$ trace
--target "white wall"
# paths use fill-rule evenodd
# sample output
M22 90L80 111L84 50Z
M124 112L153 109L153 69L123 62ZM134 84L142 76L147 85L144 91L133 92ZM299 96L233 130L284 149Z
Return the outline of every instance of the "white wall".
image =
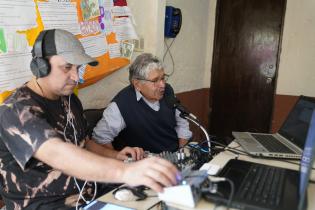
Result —
M135 19L136 25L136 30L138 35L144 37L145 48L145 52L149 52L154 54L160 57L163 53L163 49L160 47L163 42L164 24L164 17L161 17L161 15L164 15L165 9L165 1L148 0L142 1L144 0L128 0L128 5L132 12Z
M205 58L205 66L204 79L203 83L205 88L209 88L210 86L211 74L211 70L213 51L214 32L215 28L216 4L216 0L210 0L209 7L209 18L207 36L207 40Z
M287 5L282 44L282 50L280 58L278 82L277 85L277 94L292 95L306 95L315 97L315 11L315 0L287 0Z
M210 7L214 1L204 0L168 0L166 4L181 9L182 15L182 27L173 44L170 50L173 56L175 65L175 69L174 73L170 79L170 83L176 92L182 92L206 87L205 84L210 84L210 75L205 75L206 72L210 72L210 63L208 62L212 57L212 51L208 50L213 48L208 45L212 43L213 37L208 34L211 25L210 21L214 13L215 8ZM167 66L167 72L171 72L172 68L172 64L170 55L167 55L164 62ZM168 46L172 41L174 39L167 39Z

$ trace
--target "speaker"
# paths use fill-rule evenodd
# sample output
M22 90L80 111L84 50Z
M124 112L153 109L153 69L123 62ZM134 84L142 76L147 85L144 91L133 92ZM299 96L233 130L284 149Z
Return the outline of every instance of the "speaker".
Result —
M50 71L50 65L48 60L43 57L43 43L47 34L53 32L53 30L43 30L38 36L33 47L32 52L32 57L33 57L30 64L30 67L33 74L34 75L38 78L44 77L48 75Z

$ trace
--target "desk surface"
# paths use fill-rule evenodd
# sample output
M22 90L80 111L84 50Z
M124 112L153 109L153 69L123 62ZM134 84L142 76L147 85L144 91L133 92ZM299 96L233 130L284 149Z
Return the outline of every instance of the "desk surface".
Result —
M218 165L222 167L231 159L237 158L241 160L245 160L260 163L287 168L295 170L299 169L299 165L286 162L280 160L268 159L253 158L243 155L237 155L233 153L228 151L224 151L219 154L212 159L210 163ZM126 202L118 201L113 197L112 193L107 193L107 194L99 198L99 200L103 201L117 204L130 207L141 210L148 209L158 203L159 201L157 197L150 197L143 201L136 201ZM191 208L170 204L170 205L179 209L188 210L207 210L216 208L214 204L201 199L195 208ZM315 194L315 184L309 184L308 191L308 210L315 210L315 199L311 195ZM242 148L235 142L232 142L228 147L240 149ZM315 181L315 172L313 170L310 178ZM155 195L155 193L151 191L147 191L149 195ZM221 208L217 206L216 210L220 210ZM223 206L222 209L226 209ZM154 208L157 209L159 208Z

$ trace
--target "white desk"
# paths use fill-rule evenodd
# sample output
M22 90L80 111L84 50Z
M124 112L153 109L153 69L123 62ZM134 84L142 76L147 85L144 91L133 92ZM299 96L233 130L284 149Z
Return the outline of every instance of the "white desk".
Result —
M222 167L231 159L237 158L241 160L245 160L249 161L287 168L295 170L299 170L299 166L297 164L293 164L277 160L253 158L243 155L237 155L233 153L228 151L224 151L219 154L212 159L210 163L222 166ZM113 197L112 193L109 193L99 198L99 200L106 202L118 204L124 206L126 206L141 210L144 210L149 208L159 201L157 197L150 198L145 199L147 200L142 201L124 202L118 201ZM188 210L210 210L215 208L214 204L201 199L195 208L191 208L170 204L168 205L175 207L179 209ZM315 184L309 184L308 191L308 210L315 210L315 201L314 197L315 191ZM236 142L233 142L228 146L233 148L242 149ZM315 172L312 170L311 179L315 181ZM150 195L154 195L154 192L150 191L147 193ZM216 210L225 209L224 207L217 207ZM153 209L159 209L158 207Z

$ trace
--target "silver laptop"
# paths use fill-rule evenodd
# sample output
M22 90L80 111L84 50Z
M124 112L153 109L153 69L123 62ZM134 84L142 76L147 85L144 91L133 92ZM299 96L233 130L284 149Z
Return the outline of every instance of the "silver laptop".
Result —
M237 142L241 145L244 150L252 155L265 157L280 158L301 159L302 152L303 150L312 113L315 108L315 99L308 97L304 96L300 96L297 102L289 114L287 118L277 133L273 134L262 133L240 132L231 132Z

